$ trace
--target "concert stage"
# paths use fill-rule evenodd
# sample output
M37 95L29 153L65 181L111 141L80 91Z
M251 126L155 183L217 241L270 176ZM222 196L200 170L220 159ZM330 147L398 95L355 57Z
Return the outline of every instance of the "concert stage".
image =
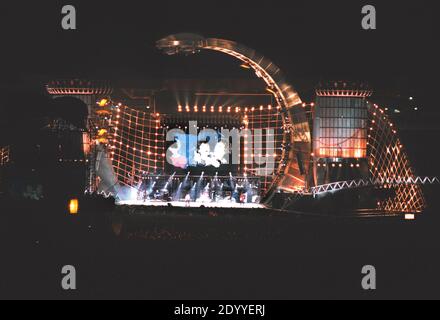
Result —
M159 207L166 207L170 206L177 207L198 208L202 207L209 208L224 208L257 209L263 209L267 208L264 205L255 203L238 203L226 201L214 202L191 202L187 203L183 201L170 201L172 202L148 200L147 201L137 200L128 200L126 201L119 201L115 204L119 205L134 206Z

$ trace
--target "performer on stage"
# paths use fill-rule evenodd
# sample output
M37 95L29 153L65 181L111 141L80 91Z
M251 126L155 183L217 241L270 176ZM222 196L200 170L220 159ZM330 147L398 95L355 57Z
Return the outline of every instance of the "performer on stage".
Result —
M240 197L240 203L244 204L245 203L247 202L247 195L246 193L242 193Z
M190 207L191 199L191 195L188 193L185 197L185 201L186 207Z

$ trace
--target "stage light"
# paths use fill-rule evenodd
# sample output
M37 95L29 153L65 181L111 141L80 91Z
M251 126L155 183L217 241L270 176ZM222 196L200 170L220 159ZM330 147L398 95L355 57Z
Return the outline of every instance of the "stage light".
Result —
M405 214L405 220L410 221L414 221L415 219L415 215L413 214Z
M107 99L101 99L98 103L99 106L101 107L105 107L109 104L109 100Z

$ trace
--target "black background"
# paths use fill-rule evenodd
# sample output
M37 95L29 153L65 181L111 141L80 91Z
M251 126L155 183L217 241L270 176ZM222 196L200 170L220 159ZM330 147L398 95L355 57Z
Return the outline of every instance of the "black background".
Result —
M263 53L278 64L294 85L299 86L301 95L308 95L320 79L344 79L367 80L380 91L383 85L390 87L400 85L407 90L421 91L429 94L436 86L434 80L437 53L435 28L436 23L434 1L286 1L265 2L245 1L177 1L155 2L129 1L119 2L97 1L70 1L77 9L77 31L66 31L61 28L61 8L64 2L46 1L44 3L28 2L10 2L2 6L0 26L2 38L2 53L1 66L4 85L22 85L37 76L102 78L118 81L130 81L161 77L217 77L248 76L247 71L241 70L233 60L220 54L205 54L205 59L198 57L165 57L155 49L155 42L171 33L188 32L200 33L205 36L235 40ZM361 28L361 7L366 4L374 4L378 12L377 31L366 31Z

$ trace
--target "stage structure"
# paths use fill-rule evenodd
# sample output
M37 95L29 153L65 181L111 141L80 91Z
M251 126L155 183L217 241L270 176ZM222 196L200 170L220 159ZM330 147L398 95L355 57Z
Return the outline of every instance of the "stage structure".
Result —
M283 132L282 151L275 173L271 173L273 179L266 179L267 191L263 196L264 202L269 202L276 191L280 188L292 192L303 189L307 187L307 174L311 150L311 137L309 124L299 95L285 80L280 69L270 60L250 48L232 41L221 39L207 38L194 34L176 34L157 41L157 47L167 55L182 54L194 54L202 50L211 50L219 52L235 57L248 67L254 70L257 77L261 78L267 84L267 91L274 95L282 121Z
M57 80L49 82L46 87L47 92L53 96L54 98L66 96L71 96L79 99L87 105L89 109L89 114L93 114L97 101L103 98L109 97L113 93L113 89L108 81L98 81L75 79L70 80Z
M241 165L225 164L219 162L217 167L210 163L189 164L196 154L201 155L202 143L197 143L197 137L187 134L190 120L196 121L199 127L192 129L196 132L210 128L220 137L224 129L239 130L246 129L251 123L252 127L262 126L263 121L268 124L263 115L273 113L271 106L259 108L259 123L249 121L248 112L251 116L257 110L232 106L212 108L201 107L199 114L197 106L192 113L191 107L185 108L185 113L179 112L174 115L142 112L119 104L112 107L108 123L108 153L101 153L98 174L100 181L99 190L119 196L122 204L143 204L147 203L157 206L167 202L182 206L184 200L207 207L212 206L232 207L236 206L253 208L260 207L261 197L267 189L268 181L271 176L262 177L254 175L252 164L247 167L245 159L246 141L244 136L243 146L240 150ZM185 148L176 150L173 146L176 140L168 140L166 135L174 129L180 130L179 137L185 141L190 139L194 141L194 149ZM220 160L231 154L223 154ZM208 159L213 159L208 151ZM258 152L263 152L261 146ZM272 135L270 139L277 138ZM198 160L204 161L203 157Z
M96 80L73 79L51 80L46 86L46 90L54 99L64 97L72 97L82 101L88 106L89 116L87 123L87 132L83 132L83 143L84 155L89 166L86 179L87 188L86 192L92 193L97 191L97 182L98 178L96 174L96 170L97 156L101 153L98 149L98 143L102 144L107 142L107 130L105 129L108 125L108 121L111 114L109 109L110 97L113 92L113 88L108 81Z
M316 90L316 104L314 109L313 126L313 186L325 185L334 182L369 178L367 158L368 114L368 97L372 96L372 91L361 86L348 87L347 83L336 83Z
M426 182L399 184L387 183L387 180L417 181L417 177L412 167L409 159L404 147L399 138L397 129L394 124L390 121L384 110L375 104L369 103L368 108L370 117L368 139L369 169L372 178L382 180L386 182L380 187L386 189L391 189L394 193L385 200L378 202L378 209L388 212L401 213L421 213L426 207L426 202L422 190L421 185L426 184ZM437 183L437 181L427 181L431 183Z
M378 190L381 194L372 209L386 213L414 216L427 206L420 185L438 183L438 179L416 177L394 125L383 109L369 101L373 91L364 85L342 82L326 83L316 88L316 102L308 104L302 102L297 93L284 79L279 68L268 59L243 45L227 40L207 38L191 34L178 34L157 41L157 47L167 54L193 54L203 50L213 50L235 57L265 82L266 90L260 86L258 94L270 97L271 104L262 105L233 103L209 105L198 105L178 104L176 112L170 112L170 104L156 104L158 88L144 88L152 94L145 101L154 101L154 108L137 103L130 95L124 95L126 88L116 92L104 81L65 80L51 82L46 89L53 97L72 96L82 100L90 107L88 131L83 138L84 152L90 165L87 192L114 196L120 204L133 205L242 208L276 207L281 202L282 209L295 210L302 199L319 203L320 199L333 196L344 190L353 191L353 199L368 198ZM201 93L207 97L206 101L215 101L224 91L214 89ZM5 147L1 152L1 165L9 161L9 152ZM206 141L199 135L206 131L212 132ZM234 144L240 151L234 156L232 151ZM211 139L218 142L213 148L209 144ZM356 192L360 188L369 189L364 192ZM172 96L178 92L170 89ZM274 168L266 165L271 162Z
M165 132L161 122L160 114L149 113L129 108L125 106L117 106L114 113L111 121L112 127L111 137L109 142L111 159L117 180L124 186L133 186L142 179L142 175L158 175L163 174L165 163Z
M314 112L313 149L313 186L311 190L314 195L323 194L356 187L361 188L368 186L383 190L385 194L390 194L385 200L378 201L377 210L392 213L419 213L427 206L420 186L428 182L435 182L435 179L423 180L416 176L403 146L398 136L397 128L389 119L384 110L368 100L373 92L366 86L362 84L349 84L345 82L336 82L322 85L316 90L316 107Z

